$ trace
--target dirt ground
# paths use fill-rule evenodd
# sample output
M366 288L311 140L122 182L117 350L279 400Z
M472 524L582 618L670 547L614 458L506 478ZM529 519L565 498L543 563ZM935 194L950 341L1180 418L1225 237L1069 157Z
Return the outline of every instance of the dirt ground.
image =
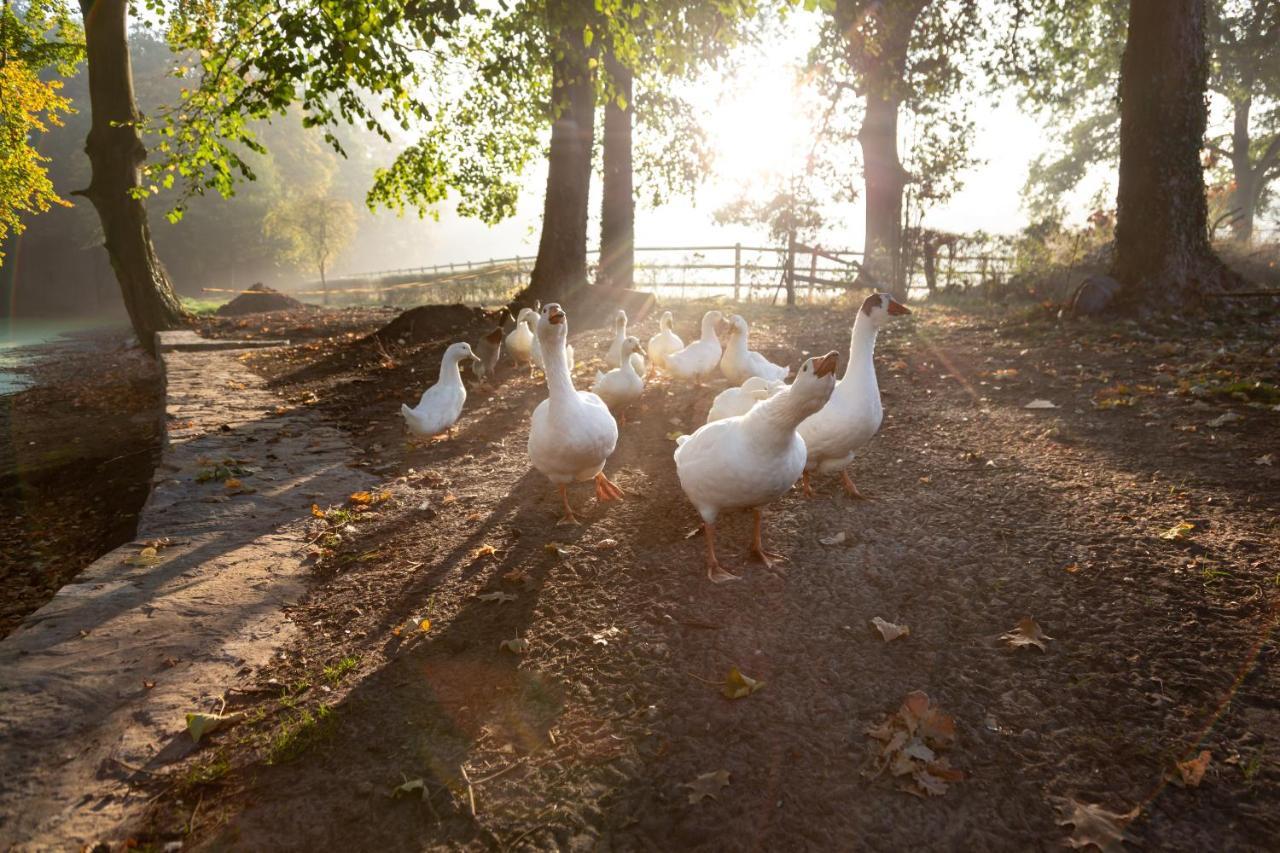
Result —
M808 501L795 491L767 510L766 541L790 560L772 571L742 562L751 524L746 513L723 520L721 546L744 580L718 587L705 580L696 515L677 487L672 436L699 426L715 391L652 383L606 468L628 499L598 506L585 484L572 491L583 525L557 528L558 498L525 457L527 418L546 390L525 372L507 370L496 392L472 391L455 439L409 448L396 409L433 380L447 337L378 347L360 337L389 318L347 316L330 333L311 325L312 340L252 359L294 405L314 405L348 430L363 451L371 491L342 507L315 507L315 590L291 615L305 639L228 691L228 709L247 714L182 765L155 779L156 807L142 843L182 839L204 849L373 850L480 849L1057 849L1070 834L1059 797L1133 816L1127 834L1149 850L1273 849L1280 830L1280 652L1274 632L1280 598L1280 316L1250 307L1207 320L1060 325L1044 311L926 306L882 332L876 353L887 421L852 475L871 501L851 502L831 479ZM968 777L933 797L903 791L910 776L872 775L880 743L865 733L919 689L956 721L957 734L945 756ZM807 352L846 351L854 308L746 309L756 348L793 365ZM1000 636L1031 615L1049 637L1045 650L1010 647ZM587 386L603 332L577 332L577 386ZM742 699L725 699L720 686L733 666L765 686ZM1173 767L1207 749L1211 763L1197 787L1184 784ZM872 627L873 616L910 626L910 636L886 643ZM680 306L676 326L688 338L704 306ZM260 331L300 337L280 315Z
M131 343L127 328L76 334L68 340L40 346L29 367L35 386L0 398L0 590L0 638L6 635L96 558L134 537L138 513L146 500L160 445L162 391L157 363Z

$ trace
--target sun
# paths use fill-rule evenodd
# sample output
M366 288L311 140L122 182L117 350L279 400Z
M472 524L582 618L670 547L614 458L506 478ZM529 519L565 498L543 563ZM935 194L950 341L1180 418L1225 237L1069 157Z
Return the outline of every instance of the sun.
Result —
M810 121L803 108L800 91L793 74L783 69L775 69L773 73L738 82L735 94L716 103L705 123L714 156L714 169L718 182L742 185L767 183L803 167L806 141L812 137Z

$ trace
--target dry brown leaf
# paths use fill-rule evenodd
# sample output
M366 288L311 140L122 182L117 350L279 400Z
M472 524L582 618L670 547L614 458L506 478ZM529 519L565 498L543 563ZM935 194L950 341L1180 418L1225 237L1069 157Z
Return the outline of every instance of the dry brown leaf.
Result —
M527 580L527 571L523 568L517 567L503 574L503 579L510 582L519 582Z
M311 515L314 517L324 519L322 518L326 518L326 512L313 503L311 506Z
M902 637L910 636L910 630L909 626L892 623L885 620L877 616L872 618L871 623L879 632L886 643Z
M726 698L733 699L743 698L752 694L765 686L764 681L751 678L745 675L735 666L730 669L722 686L721 691Z
M1043 652L1047 650L1046 641L1054 639L1044 634L1040 626L1029 616L1023 616L1014 629L1001 635L1000 639L1004 640L1011 646L1016 648L1034 646L1038 648Z
M457 501L457 496L451 493L448 493L441 498L441 504L446 505L451 504Z
M477 598L483 601L494 602L500 604L516 600L518 596L501 591L494 591L486 594L478 594Z
M1202 750L1196 757L1175 764L1177 774L1182 785L1186 787L1198 787L1203 779L1211 759L1211 754L1209 750Z
M827 537L823 537L819 539L820 544L831 546L842 544L846 541L847 535L843 530L831 536Z
M925 693L915 690L907 696L898 710L877 725L865 730L867 735L881 742L878 753L873 756L873 763L867 775L878 776L888 771L892 776L909 779L898 787L905 792L922 797L943 795L951 783L967 778L964 771L950 767L947 758L938 754L952 745L957 734L954 719L933 705Z
M470 560L474 561L484 557L496 554L496 547L490 544L485 544L475 549L470 556Z
M696 804L706 797L717 799L721 789L729 784L730 774L728 770L720 770L700 775L688 783L683 783L681 787L688 787L690 791L687 796L690 804Z
M367 491L358 491L349 496L348 501L354 505L367 505L372 503L374 499L372 494Z
M1074 830L1064 843L1078 850L1092 845L1105 853L1124 850L1123 842L1136 840L1125 832L1125 828L1139 813L1138 807L1125 814L1112 813L1097 805L1081 803L1069 798L1054 798L1062 815L1057 821L1058 825L1072 824Z

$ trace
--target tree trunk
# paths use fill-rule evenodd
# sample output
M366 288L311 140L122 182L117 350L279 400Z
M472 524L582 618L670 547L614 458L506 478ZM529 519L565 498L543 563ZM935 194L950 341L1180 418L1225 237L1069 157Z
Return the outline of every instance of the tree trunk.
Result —
M136 126L141 117L135 102L127 33L127 0L81 0L88 66L91 127L84 147L92 166L90 187L77 193L92 202L101 221L105 246L120 286L123 299L140 345L155 354L155 333L184 325L184 312L152 244L145 207L132 193L141 187L141 166L146 153Z
M529 286L516 300L523 302L571 302L586 283L586 242L594 128L594 86L583 49L581 29L564 28L559 38L564 53L552 65L555 118L552 127L543 222L538 252Z
M635 208L633 186L632 143L632 71L607 54L606 67L617 88L617 95L606 103L604 113L603 152L603 191L602 196L599 274L597 284L608 288L631 289L634 283L634 228ZM617 97L625 99L625 107L618 104Z
M1251 107L1251 97L1233 104L1233 125L1231 159L1235 187L1231 197L1230 204L1233 211L1232 230L1235 239L1246 245L1251 242L1255 216L1257 196L1253 166L1250 156L1250 137L1249 126Z
M1120 97L1121 124L1115 260L1110 274L1123 285L1116 301L1126 308L1184 307L1205 292L1218 291L1235 279L1213 252L1208 240L1206 193L1200 155L1207 120L1205 99L1208 65L1205 31L1205 0L1131 0L1126 47L1121 62Z

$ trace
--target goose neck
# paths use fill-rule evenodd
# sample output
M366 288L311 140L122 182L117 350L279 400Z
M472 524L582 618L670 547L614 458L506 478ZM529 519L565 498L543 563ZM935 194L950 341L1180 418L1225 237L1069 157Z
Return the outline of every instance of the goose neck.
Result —
M460 354L450 353L445 356L441 363L439 377L439 383L444 385L455 386L461 386L462 382L459 365L461 358Z
M544 368L548 389L552 399L567 399L576 395L576 390L573 385L567 361L567 355L563 343L558 340L544 341L539 337L539 344L542 349Z

